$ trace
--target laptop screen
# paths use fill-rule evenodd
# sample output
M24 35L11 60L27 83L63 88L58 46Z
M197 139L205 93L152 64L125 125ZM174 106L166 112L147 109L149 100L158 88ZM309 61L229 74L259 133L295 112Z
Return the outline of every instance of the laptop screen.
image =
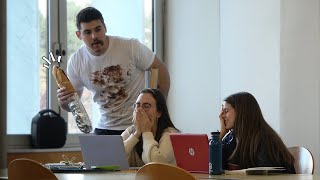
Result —
M126 156L122 137L119 135L80 135L79 138L82 154L86 169L91 169L92 166L120 166L120 170L129 169L129 164Z
M190 172L207 173L209 173L209 143L208 138L206 134L170 134L170 137L172 145L174 151L174 155L176 160L177 166L186 170Z

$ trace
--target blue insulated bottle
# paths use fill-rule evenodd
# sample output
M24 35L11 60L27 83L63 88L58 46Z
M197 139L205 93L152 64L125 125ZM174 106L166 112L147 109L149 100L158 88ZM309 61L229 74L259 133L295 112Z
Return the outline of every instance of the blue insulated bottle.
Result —
M212 134L209 144L209 174L212 175L217 175L222 174L222 145L220 139L220 132L211 132L211 136Z

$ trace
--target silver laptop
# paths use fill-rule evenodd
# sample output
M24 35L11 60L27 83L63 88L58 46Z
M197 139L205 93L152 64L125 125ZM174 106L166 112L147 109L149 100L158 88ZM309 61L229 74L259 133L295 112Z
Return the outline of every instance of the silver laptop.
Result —
M125 152L123 140L120 135L80 135L79 138L82 154L86 169L91 169L92 166L119 166L121 170L129 169L129 164Z

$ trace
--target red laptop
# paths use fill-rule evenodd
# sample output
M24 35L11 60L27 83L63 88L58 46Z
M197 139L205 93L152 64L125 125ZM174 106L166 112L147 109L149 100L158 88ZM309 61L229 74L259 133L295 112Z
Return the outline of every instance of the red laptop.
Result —
M206 134L178 134L172 133L174 134L170 134L170 137L176 161L178 167L182 168L190 172L203 173L209 173L209 143L208 138Z

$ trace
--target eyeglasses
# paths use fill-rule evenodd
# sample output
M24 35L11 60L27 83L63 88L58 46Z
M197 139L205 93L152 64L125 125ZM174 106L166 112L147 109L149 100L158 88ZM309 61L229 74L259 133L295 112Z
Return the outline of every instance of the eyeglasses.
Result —
M133 109L141 107L146 111L147 111L152 107L150 103L144 103L142 104L138 102L136 103L134 103L133 108Z

